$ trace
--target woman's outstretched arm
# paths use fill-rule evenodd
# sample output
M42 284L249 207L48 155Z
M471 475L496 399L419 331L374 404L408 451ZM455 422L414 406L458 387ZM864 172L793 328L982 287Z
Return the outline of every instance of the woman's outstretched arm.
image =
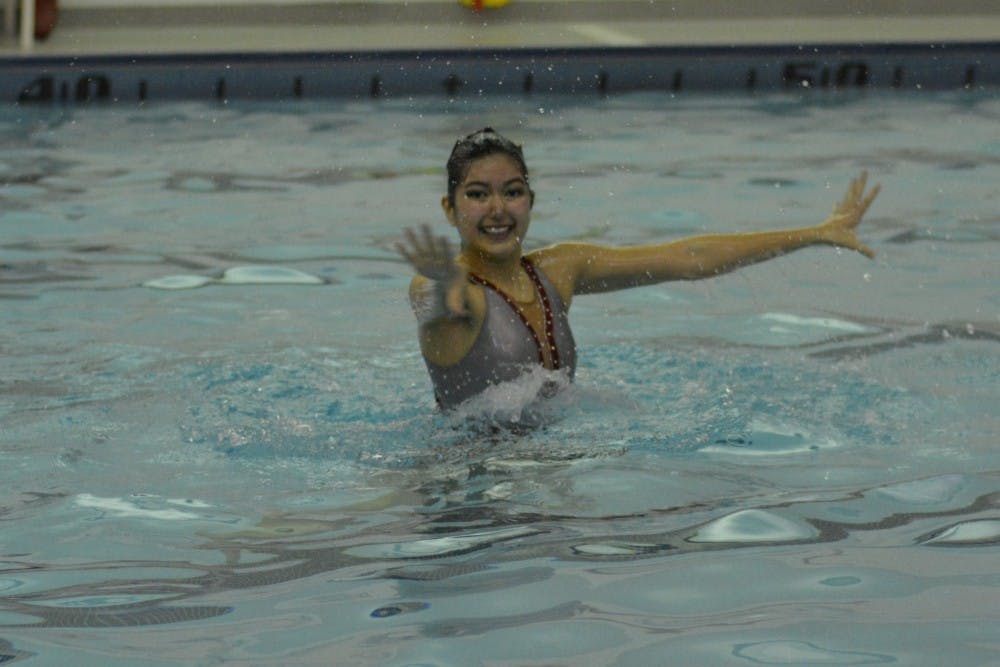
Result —
M667 243L616 248L582 243L559 244L533 253L536 260L559 286L561 290L576 294L608 291L672 280L692 280L710 277L785 254L801 248L821 244L837 246L857 251L869 257L874 257L874 252L867 246L858 241L855 231L865 213L879 192L879 185L867 189L867 174L863 173L857 178L852 180L845 195L825 221L816 226L787 230L737 234L715 234L691 237Z

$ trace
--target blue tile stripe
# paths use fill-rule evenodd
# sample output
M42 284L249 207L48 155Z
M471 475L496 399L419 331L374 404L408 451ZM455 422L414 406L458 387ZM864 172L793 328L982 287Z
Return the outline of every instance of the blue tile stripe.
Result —
M454 96L490 94L567 93L600 94L637 90L706 91L861 88L954 89L1000 86L1000 41L978 43L750 46L479 49L461 49L337 52L169 54L64 56L12 56L0 58L0 93L6 102L23 103L133 102L162 99L253 99L429 95Z

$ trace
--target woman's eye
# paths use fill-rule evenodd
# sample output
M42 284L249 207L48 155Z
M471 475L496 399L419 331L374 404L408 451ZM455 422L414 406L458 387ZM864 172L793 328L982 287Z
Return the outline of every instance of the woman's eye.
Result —
M517 199L523 197L525 194L525 189L521 187L514 187L516 188L511 188L505 191L505 196L509 199Z
M486 192L481 190L468 190L465 194L466 198L471 200L480 201L486 198L487 196Z

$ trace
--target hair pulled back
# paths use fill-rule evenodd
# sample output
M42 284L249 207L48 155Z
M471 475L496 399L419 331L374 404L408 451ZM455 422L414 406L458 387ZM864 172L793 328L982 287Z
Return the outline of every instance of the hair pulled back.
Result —
M524 179L528 182L528 171L521 147L498 133L491 127L486 127L460 139L456 142L446 165L448 178L447 193L450 204L454 207L456 190L467 174L472 163L479 159L490 155L499 154L505 155L513 159L518 166Z

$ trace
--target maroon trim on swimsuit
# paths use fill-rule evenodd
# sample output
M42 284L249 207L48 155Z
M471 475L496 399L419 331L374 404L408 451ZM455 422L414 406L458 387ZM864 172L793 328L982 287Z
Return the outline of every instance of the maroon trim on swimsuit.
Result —
M534 267L526 258L522 257L521 262L525 270L533 282L535 286L543 307L544 317L544 324L546 340L550 351L550 356L552 360L553 369L559 369L561 366L559 354L556 346L553 315L551 305L546 292Z
M522 257L521 263L527 274L532 281L543 308L545 336L550 352L553 370L558 370L561 366L555 339L553 316L550 301L534 267L526 258ZM489 288L498 294L511 308L518 316L525 325L538 349L539 357L539 363L544 366L544 356L543 345L536 332L519 306L509 295L491 282L475 274L470 273L468 277L473 282Z

